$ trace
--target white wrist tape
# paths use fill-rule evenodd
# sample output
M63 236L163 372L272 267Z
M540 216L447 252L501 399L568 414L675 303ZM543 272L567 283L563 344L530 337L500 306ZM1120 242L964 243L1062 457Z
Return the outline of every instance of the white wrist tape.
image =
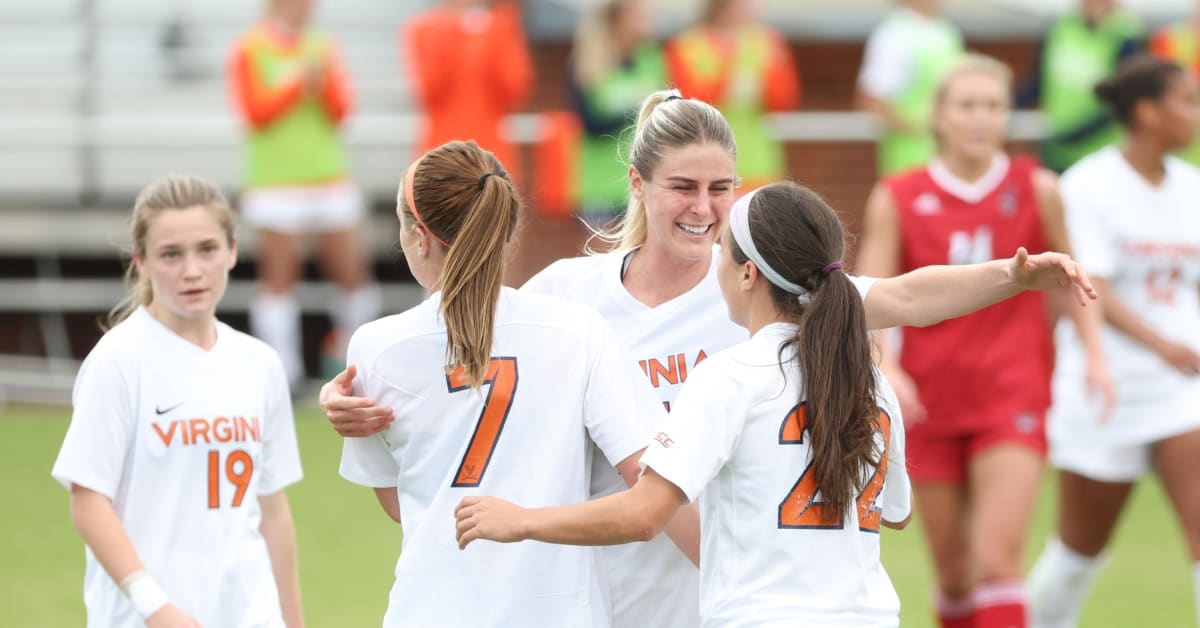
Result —
M154 580L150 575L143 570L139 570L128 576L120 583L120 587L130 599L136 610L144 620L168 604L169 600L165 592Z

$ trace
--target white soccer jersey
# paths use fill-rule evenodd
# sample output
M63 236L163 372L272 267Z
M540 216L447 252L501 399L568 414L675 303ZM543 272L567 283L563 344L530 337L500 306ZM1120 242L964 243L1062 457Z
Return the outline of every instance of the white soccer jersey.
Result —
M446 333L438 314L440 292L411 310L362 326L351 339L347 360L358 368L353 393L394 408L396 419L386 431L371 437L346 439L341 466L344 478L371 487L397 487L404 536L384 626L602 626L608 623L596 548L543 544L474 544L462 552L456 547L454 510L463 496L485 494L533 507L578 503L588 498L589 437L601 450L609 468L641 450L647 436L644 426L665 412L604 321L590 308L540 295L521 294L506 288L500 295L488 382L479 393L468 388L458 373L445 374Z
M668 409L691 371L708 356L747 339L746 330L730 321L715 272L721 249L714 247L711 268L700 283L679 297L653 308L635 299L622 284L621 273L626 252L559 260L529 280L521 291L547 294L592 306L612 326ZM699 594L698 571L664 534L651 541L603 548L614 627L694 628L698 624ZM593 464L591 488L593 499L625 489L625 484L609 465ZM852 277L863 298L876 280ZM644 428L653 434L661 427L652 423Z
M1109 147L1084 159L1064 174L1061 185L1074 255L1090 274L1107 279L1114 296L1162 336L1200 350L1200 216L1196 210L1200 192L1200 171L1180 160L1168 157L1165 180L1154 188L1131 168L1117 147ZM1096 404L1088 402L1083 386L1086 355L1068 318L1055 329L1058 347L1054 386L1055 405L1050 422L1051 441L1064 441L1076 429L1102 430L1110 442L1145 443L1200 426L1200 379L1180 374L1149 349L1107 325L1102 332L1108 365L1115 381L1118 407L1103 423L1096 420ZM1064 439L1053 438L1057 431Z
M823 511L810 468L813 461L800 392L802 385L798 370L793 366L785 378L777 360L780 344L794 333L796 326L776 322L760 330L752 339L711 357L691 374L662 430L650 443L640 462L680 488L690 500L701 499L701 626L898 626L899 600L880 561L879 520L902 521L910 514L910 485L905 467L903 423L895 397L883 377L877 373L881 433L876 440L886 462L868 471L870 480L854 504L841 514Z
M289 392L278 356L262 342L218 322L216 345L206 351L176 335L141 308L104 335L85 360L75 382L72 420L51 475L65 486L80 485L109 497L147 572L163 587L172 602L206 626L279 627L283 621L267 547L259 531L261 513L257 497L278 491L302 478ZM89 627L144 627L132 604L87 548L84 588Z

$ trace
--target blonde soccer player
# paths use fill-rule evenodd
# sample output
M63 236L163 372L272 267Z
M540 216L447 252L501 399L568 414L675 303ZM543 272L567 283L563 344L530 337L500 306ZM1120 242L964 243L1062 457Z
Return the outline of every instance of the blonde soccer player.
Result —
M1059 323L1053 405L1048 424L1051 463L1059 469L1057 536L1050 540L1029 576L1031 623L1036 628L1072 628L1089 590L1102 568L1106 546L1135 481L1154 470L1180 520L1191 559L1196 598L1200 605L1200 494L1196 483L1200 468L1200 216L1196 212L1200 189L1200 171L1170 153L1190 145L1200 124L1196 78L1176 64L1144 55L1130 58L1095 90L1126 130L1125 142L1087 156L1064 174L1062 182L1069 231L1080 262L1095 278L1107 324L1102 335L1116 385L1116 406L1107 414L1090 401L1077 379L1087 362L1069 322Z
M237 257L232 211L215 185L190 176L165 176L145 187L135 202L132 221L131 293L109 318L112 325L85 359L75 382L72 419L51 475L70 491L72 520L86 544L84 597L89 626L108 628L222 626L242 628L303 627L293 523L284 488L302 478L286 376L277 354L265 344L218 321L214 315Z
M581 305L501 287L504 261L518 218L520 199L501 162L473 142L449 142L422 156L407 169L398 202L401 246L413 276L432 296L415 308L362 326L351 338L348 359L354 370L353 393L377 400L392 410L397 420L377 435L345 439L340 473L350 481L373 488L382 508L403 527L403 544L383 626L608 626L607 609L596 553L591 549L544 545L493 547L467 555L457 551L453 533L453 508L461 497L480 490L546 506L586 499L591 442L606 465L633 483L647 425L659 422L664 410L608 325L595 312ZM693 513L687 524L693 544L699 527Z
M794 183L778 183L750 192L732 207L716 275L732 321L750 332L751 338L713 356L694 369L662 428L649 442L640 462L646 471L631 489L599 500L563 507L522 509L495 497L465 497L456 511L458 540L466 555L491 546L471 544L478 539L604 545L650 540L681 505L699 499L702 512L700 626L802 625L896 626L900 603L879 558L879 526L903 528L910 516L908 480L904 463L903 423L893 394L873 367L864 309L858 290L841 267L845 233L835 213L814 193Z
M720 251L716 240L734 202L736 147L731 129L719 111L702 101L681 98L676 91L660 91L644 99L629 153L630 200L621 228L605 237L613 244L612 252L558 261L530 280L521 290L552 295L591 306L615 329L617 336L649 380L663 405L670 409L679 390L694 368L708 356L746 339L745 329L729 321L715 274ZM1027 289L1045 290L1059 285L1060 278L1074 290L1091 289L1067 256L1051 253L958 267L929 267L898 277L878 280L851 278L864 300L868 327L877 328L906 324L926 325L983 307ZM619 628L648 625L669 628L694 628L699 620L698 571L665 537L647 543L604 548L613 624ZM370 397L352 397L347 372L322 388L322 406L336 429L345 436L369 434L385 427L395 417L390 408L377 406ZM602 461L592 473L592 496L602 496L621 490L626 483ZM661 426L648 423L643 429L653 433Z

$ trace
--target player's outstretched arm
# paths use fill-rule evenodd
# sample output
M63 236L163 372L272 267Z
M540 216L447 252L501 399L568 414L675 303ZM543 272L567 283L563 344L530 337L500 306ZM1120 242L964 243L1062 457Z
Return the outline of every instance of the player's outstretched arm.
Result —
M673 514L664 527L663 531L672 541L680 551L684 553L695 566L699 567L700 561L700 522L697 504L693 503L683 505ZM641 474L639 462L644 448L616 465L616 468L630 488L635 487Z
M288 628L301 628L305 625L301 601L297 562L297 554L293 519L285 492L281 490L271 494L258 497L261 513L260 531L266 543L285 623Z
M135 548L114 509L111 500L103 494L78 485L71 485L71 515L73 523L104 569L131 599L138 611L145 619L149 628L200 628L200 623L169 602L165 593L144 570Z
M976 311L1004 300L1026 290L1042 291L1060 288L1071 293L1081 306L1097 298L1097 293L1085 271L1069 255L1053 252L1030 255L1022 246L1011 259L956 266L927 266L896 277L880 280L869 292L865 302L868 328L879 329L897 326L927 326Z
M464 549L473 541L482 539L506 543L533 540L549 543L579 545L613 545L650 540L662 531L672 516L686 500L683 491L648 468L633 488L610 496L573 505L532 509L525 509L499 498L476 496L465 497L455 510L457 522L456 534L460 549Z
M359 437L372 435L386 429L394 418L394 412L391 407L376 406L373 399L362 397L353 397L352 383L356 374L356 366L350 365L321 388L319 396L320 408L335 430L344 437Z

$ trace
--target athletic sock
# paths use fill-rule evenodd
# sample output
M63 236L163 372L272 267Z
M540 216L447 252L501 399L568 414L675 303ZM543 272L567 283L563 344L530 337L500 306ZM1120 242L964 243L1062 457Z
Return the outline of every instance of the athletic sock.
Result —
M258 293L250 305L249 318L251 333L271 346L279 355L289 384L293 386L298 385L304 376L304 367L301 343L300 309L292 294L278 295Z
M985 582L976 587L972 594L972 600L974 607L974 628L1026 628L1027 624L1026 602L1024 588L1020 580L1007 579Z
M935 605L940 628L974 628L972 600L969 595L956 599L949 598L939 590L936 595Z
M1093 557L1084 556L1065 546L1056 538L1051 538L1028 576L1027 583L1031 628L1075 628L1080 612L1093 584L1103 568L1104 554Z

